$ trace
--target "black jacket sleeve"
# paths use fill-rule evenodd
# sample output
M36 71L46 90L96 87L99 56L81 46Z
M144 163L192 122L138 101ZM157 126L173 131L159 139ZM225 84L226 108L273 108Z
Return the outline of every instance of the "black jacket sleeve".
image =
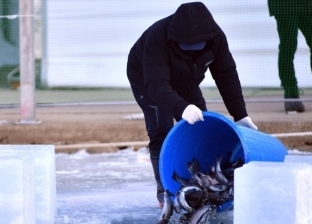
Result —
M226 107L230 114L234 119L235 122L247 116L247 113L241 87L240 81L237 73L236 66L235 62L229 50L227 40L225 35L222 32L215 40L217 47L217 51L215 54L215 59L213 63L209 67L212 76L215 81Z

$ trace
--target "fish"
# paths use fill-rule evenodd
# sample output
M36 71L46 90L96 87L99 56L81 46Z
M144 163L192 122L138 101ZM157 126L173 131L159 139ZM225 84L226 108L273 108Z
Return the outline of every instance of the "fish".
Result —
M205 183L203 179L202 178L204 174L200 173L201 172L198 172L194 173L194 179L196 180L200 187L205 188Z
M208 191L205 189L202 190L191 193L190 193L186 195L185 199L189 206L195 209L195 210L197 209L207 202L208 198Z
M225 191L220 193L220 198L221 196L222 200L227 201L228 200L232 200L234 195L229 192L231 191Z
M208 198L211 204L212 203L218 203L223 200L222 199L222 198L219 194L219 192L208 192Z
M210 175L214 180L216 176L216 170L215 165L211 165L210 169L211 170L207 172L207 175Z
M180 212L181 214L181 206L178 199L179 195L179 191L177 191L175 195L174 202L173 200L173 205L175 212L179 214Z
M233 201L234 197L234 169L243 165L243 161L241 158L233 164L229 162L222 163L222 167L221 168L222 156L217 157L214 163L207 172L203 173L199 163L194 157L190 162L187 163L187 168L191 175L190 179L181 178L174 170L172 177L177 182L181 183L182 187L176 192L172 207L180 215L177 221L180 224L203 224L208 222L215 214L217 206L223 205L226 201ZM186 213L181 214L184 209ZM229 158L232 155L228 155Z
M217 192L221 192L226 190L230 187L229 186L221 184L219 184L213 185L209 184L206 186L209 190Z
M158 224L165 224L169 223L171 217L173 213L173 205L170 198L169 194L170 194L168 190L165 190L164 193L164 205L162 211L162 212L157 223Z
M210 168L212 173L215 173L215 166L213 165L212 164L211 168Z
M208 181L213 185L219 184L219 182L211 177L208 173L206 176L205 174L205 179L206 177Z
M187 163L187 166L188 170L191 174L194 179L195 179L194 174L201 171L201 168L199 162L194 158L193 157L192 161Z
M222 171L224 175L228 178L234 177L234 167L230 166L229 167L223 168Z
M178 182L183 186L192 186L191 182L187 179L183 178L179 176L178 175L176 172L177 171L173 171L172 179Z
M230 186L230 187L234 185L234 179L232 178L230 179L228 179L228 181L226 185Z
M187 195L200 191L202 191L202 189L198 187L194 186L188 186L180 189L178 199L179 203L183 209L190 213L191 213L195 212L195 209L189 205L187 201L186 200Z
M243 166L244 162L242 159L238 159L237 161L233 162L232 166L235 168L233 169Z
M229 190L229 194L233 196L234 196L234 186L232 186Z
M216 167L216 178L219 182L221 184L227 184L228 180L224 175L221 169L221 166L222 156L218 156L220 157L217 157L216 162L215 169Z
M216 191L218 192L226 190L228 187L227 185L221 184L211 184L203 173L199 173L199 176L200 174L202 180L204 183L205 189L211 190L212 191Z
M191 214L189 213L184 213L180 215L177 220L179 222L176 224L189 224L189 220L191 216Z
M212 205L204 205L198 209L191 217L189 223L190 224L195 224L206 223L206 222L210 217L216 210L216 206Z

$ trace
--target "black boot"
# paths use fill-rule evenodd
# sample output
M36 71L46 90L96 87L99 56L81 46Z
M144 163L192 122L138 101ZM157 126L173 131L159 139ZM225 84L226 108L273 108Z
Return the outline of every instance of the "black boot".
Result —
M151 161L155 178L157 186L156 195L157 199L159 202L159 206L162 207L163 207L164 201L164 191L163 187L161 183L159 171L159 160L153 159L151 159Z
M284 98L289 99L293 99L297 101L286 101L284 104L286 113L289 112L293 111L300 112L304 112L305 110L304 104L300 101L298 101L299 97L295 97L287 96Z

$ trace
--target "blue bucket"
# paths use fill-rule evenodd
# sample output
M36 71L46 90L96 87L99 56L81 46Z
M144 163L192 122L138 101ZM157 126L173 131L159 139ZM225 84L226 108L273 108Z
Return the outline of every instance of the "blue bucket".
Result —
M163 144L160 155L160 175L163 186L173 194L174 194L181 188L181 184L172 179L172 175L175 170L180 177L189 179L191 175L187 168L187 163L192 161L193 158L197 159L201 167L203 172L207 172L218 156L222 156L222 162L227 162L229 153L233 153L230 158L235 162L238 158L242 158L245 164L251 161L266 161L283 162L285 157L288 153L284 145L276 138L262 132L243 127L237 126L234 122L223 115L215 112L203 112L204 118L204 122L197 122L193 125L188 124L185 120L179 121L171 130L167 136Z

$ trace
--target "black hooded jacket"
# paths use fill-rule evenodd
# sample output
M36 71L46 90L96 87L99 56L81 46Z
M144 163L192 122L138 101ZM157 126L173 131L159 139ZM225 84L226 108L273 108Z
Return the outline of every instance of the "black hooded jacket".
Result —
M229 50L226 36L214 20L211 14L204 4L200 2L184 3L178 8L174 14L167 17L156 22L148 28L136 42L131 49L128 57L127 74L131 87L140 90L146 91L151 98L160 106L167 109L176 117L181 117L184 110L190 103L185 101L182 96L197 88L204 78L208 67L214 79L229 113L233 116L235 121L239 120L247 116L245 105L235 63ZM195 52L191 57L188 52L181 50L178 43L193 43L200 41L207 41L204 49Z

